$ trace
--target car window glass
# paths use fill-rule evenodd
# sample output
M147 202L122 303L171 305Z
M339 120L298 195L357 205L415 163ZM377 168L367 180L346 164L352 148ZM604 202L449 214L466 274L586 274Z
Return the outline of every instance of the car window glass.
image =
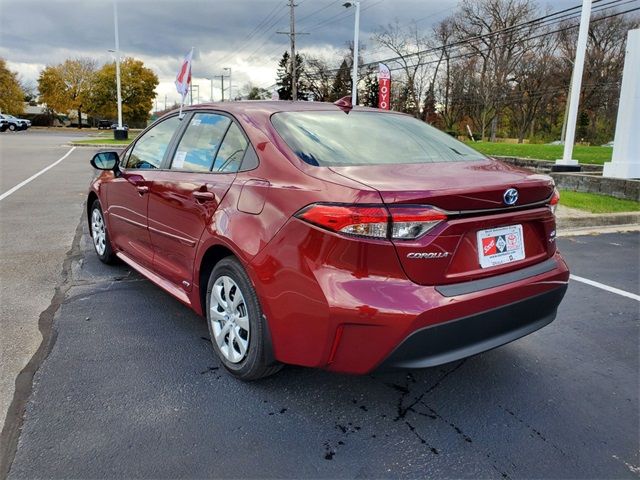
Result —
M319 112L283 112L273 115L272 122L279 134L297 155L306 163L317 166L344 166L398 164L414 164L452 161L469 161L487 159L484 155L422 121L408 116L388 113L351 111L347 116L343 112L321 111Z
M177 170L203 172L209 172L214 162L215 157L225 132L231 122L229 118L223 115L207 113L198 113L193 116L185 133L181 139L175 152L171 166L171 170Z
M141 169L150 169L159 168L174 133L181 123L176 115L158 124L141 136L136 142L126 163L126 168Z
M239 127L234 122L230 127L217 154L212 171L218 173L238 172L248 143Z

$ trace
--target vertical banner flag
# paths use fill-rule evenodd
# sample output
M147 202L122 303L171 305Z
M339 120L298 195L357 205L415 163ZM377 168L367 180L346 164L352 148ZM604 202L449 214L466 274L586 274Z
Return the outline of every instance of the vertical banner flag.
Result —
M379 63L378 80L379 85L378 100L378 108L383 109L390 110L390 94L391 76L389 68L383 63Z
M180 70L176 78L175 83L177 91L181 94L180 117L182 117L182 110L184 103L185 98L189 91L189 87L191 83L191 64L193 52L193 46L189 53L185 56Z

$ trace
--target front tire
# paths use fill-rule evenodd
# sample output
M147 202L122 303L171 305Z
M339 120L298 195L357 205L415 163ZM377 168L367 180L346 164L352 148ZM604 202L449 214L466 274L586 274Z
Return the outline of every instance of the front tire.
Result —
M94 248L99 259L106 264L112 264L116 262L116 257L111 246L109 237L103 213L98 198L92 203L91 212L89 218L91 237L93 241Z
M9 130L13 132L14 131L16 130L16 125L14 124L10 124L9 126Z
M214 350L226 370L239 379L247 381L259 379L276 373L282 367L269 361L267 351L269 338L265 319L255 291L244 269L238 260L232 257L226 257L216 264L210 276L207 288L206 305L207 322Z

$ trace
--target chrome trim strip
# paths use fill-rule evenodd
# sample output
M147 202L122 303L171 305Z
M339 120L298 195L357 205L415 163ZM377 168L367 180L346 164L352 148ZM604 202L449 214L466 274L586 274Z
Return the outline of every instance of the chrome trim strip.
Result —
M154 233L165 236L172 239L177 241L190 247L194 247L196 245L196 241L192 240L161 230L148 226L149 230Z
M520 205L508 206L497 208L491 209L469 210L454 211L450 211L442 209L438 209L450 216L472 215L473 214L484 213L503 212L505 213L516 210L536 207L545 205L549 203L553 196L553 192L547 199L537 202L526 204Z

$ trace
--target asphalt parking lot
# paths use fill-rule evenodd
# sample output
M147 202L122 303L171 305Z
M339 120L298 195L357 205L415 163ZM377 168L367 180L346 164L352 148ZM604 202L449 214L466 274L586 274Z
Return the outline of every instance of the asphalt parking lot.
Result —
M54 270L61 273L53 280L38 278L24 280L22 298L29 295L32 283L54 281L47 292L49 303L10 314L3 309L2 329L39 309L50 312L53 325L49 343L25 400L24 420L10 414L5 425L22 425L15 444L3 446L3 453L13 458L9 478L198 478L202 477L427 478L637 478L640 473L639 416L639 301L573 280L555 322L537 333L506 346L469 359L426 370L382 372L358 378L290 366L265 381L244 384L226 375L213 355L205 321L125 266L102 266L93 253L82 217L82 191L91 175L87 162L92 150L75 151L63 162L0 203L2 218L2 262L9 241L5 201L15 202L24 219L11 224L11 235L27 239L34 235L29 216L39 205L29 202L29 193L46 187L52 196L47 227L37 236L56 245ZM636 295L640 293L639 270L640 232L559 238L558 243L574 274ZM3 302L18 293L3 286L32 267L25 252L20 264L2 272ZM24 165L34 153L24 137L25 153L14 145L13 164ZM69 181L57 184L73 194L58 198L50 180L56 175ZM3 153L1 194L5 190L6 157ZM66 231L50 238L48 231L55 226Z

